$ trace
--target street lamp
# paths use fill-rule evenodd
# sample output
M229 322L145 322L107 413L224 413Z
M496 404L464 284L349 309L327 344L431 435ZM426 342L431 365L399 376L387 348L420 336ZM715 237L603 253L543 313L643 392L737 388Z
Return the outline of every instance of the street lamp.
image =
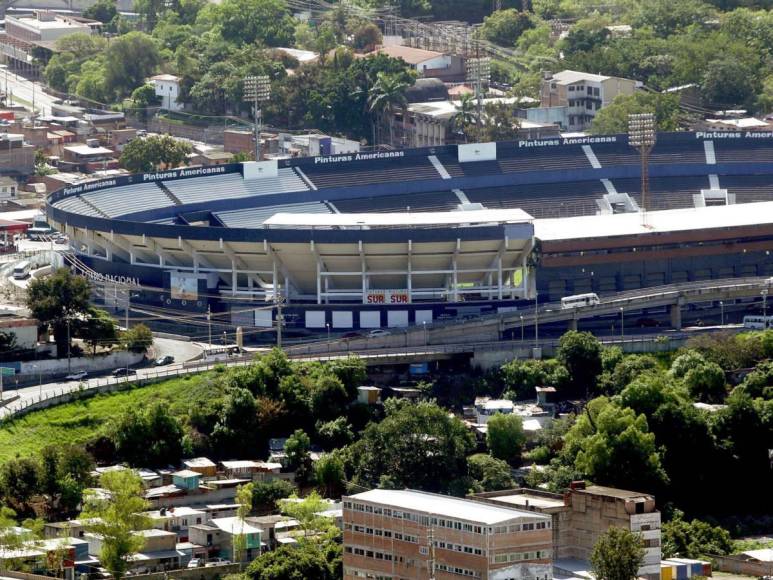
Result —
M521 340L521 344L523 344L524 340L524 319L523 315L520 315L520 320Z
M535 334L534 332L535 338L535 348L539 348L539 341L538 326L539 322L538 317L538 294L535 293Z
M327 323L325 324L327 333L328 350L330 353L331 347L331 343L330 345L331 337L331 330L330 325L331 324Z
M649 183L649 176L648 172L649 160L649 156L656 142L656 121L654 113L628 114L628 134L629 144L640 152L641 164L641 202L642 224L646 226L646 215L648 203Z
M248 76L243 79L244 99L245 102L251 102L253 107L255 148L255 161L260 161L261 156L260 145L260 136L262 125L262 111L259 107L259 103L270 99L270 78L266 75L259 76Z
M428 344L428 338L427 334L426 321L422 321L423 328L424 342L425 348Z
M766 311L766 301L768 293L768 290L769 289L765 288L761 290L761 293L763 301L763 315L765 327L767 328Z
M724 326L724 305L723 301L719 301L720 308L721 314L721 326Z
M42 400L42 370L40 366L36 364L32 364L32 368L38 370L39 374L39 399Z
M620 306L621 324L621 340L624 340L624 308Z

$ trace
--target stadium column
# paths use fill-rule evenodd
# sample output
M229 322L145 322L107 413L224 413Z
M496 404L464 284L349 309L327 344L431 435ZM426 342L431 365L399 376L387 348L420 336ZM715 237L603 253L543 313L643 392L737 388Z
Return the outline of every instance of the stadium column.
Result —
M502 301L503 295L503 282L502 259L502 254L500 253L497 259L497 273L498 295L498 299Z
M412 303L412 240L408 240L407 263L407 283L408 299L409 303Z
M670 306L670 321L673 328L678 330L682 328L681 306L683 302L683 298L679 297L676 303Z
M231 259L231 276L232 296L235 296L237 292L238 277L237 266L235 259Z

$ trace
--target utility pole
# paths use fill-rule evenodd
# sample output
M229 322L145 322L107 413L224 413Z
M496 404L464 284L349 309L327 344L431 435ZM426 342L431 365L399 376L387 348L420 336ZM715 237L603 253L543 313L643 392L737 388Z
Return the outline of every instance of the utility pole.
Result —
M67 346L68 370L68 374L71 374L71 322L69 316L66 318L67 324Z
M649 156L656 143L656 121L654 113L644 113L640 114L630 114L628 117L628 132L629 144L639 151L641 164L641 203L642 225L647 226L647 217L649 190Z
M244 88L244 100L252 103L253 108L255 149L255 161L260 161L261 155L260 137L262 126L262 111L259 106L259 102L266 101L270 98L270 81L268 75L262 75L258 76L248 76L243 80Z
M282 341L283 339L282 334L284 321L284 317L282 311L283 307L284 297L279 294L279 289L275 287L274 294L274 298L277 311L276 322L276 334L277 346L281 351L282 347ZM328 328L328 342L329 340L329 326Z
M211 351L212 345L212 333L211 312L211 308L208 304L207 312L207 316L206 316L208 324L208 347Z

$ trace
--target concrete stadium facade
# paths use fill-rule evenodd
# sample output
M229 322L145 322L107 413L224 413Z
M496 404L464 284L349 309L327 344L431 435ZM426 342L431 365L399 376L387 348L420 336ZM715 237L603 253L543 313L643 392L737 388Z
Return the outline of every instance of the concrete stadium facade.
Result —
M650 170L655 190L648 205L663 210L638 213L638 158L623 135L457 146L180 169L91 182L57 191L48 200L49 221L70 236L77 263L101 282L136 289L136 301L153 307L204 312L209 307L237 326L270 327L275 316L273 302L283 300L288 325L311 330L396 327L520 307L539 294L544 301L586 291L606 293L694 279L773 274L773 134L678 133L660 135Z

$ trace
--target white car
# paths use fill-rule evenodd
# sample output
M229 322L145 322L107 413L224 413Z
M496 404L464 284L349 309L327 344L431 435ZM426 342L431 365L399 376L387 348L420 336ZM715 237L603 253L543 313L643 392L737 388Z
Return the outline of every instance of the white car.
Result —
M369 337L378 337L387 336L391 334L390 331L383 329L373 329L375 330L371 330L368 334Z
M83 380L87 377L88 373L86 371L82 371L80 372L73 373L71 374L66 376L65 379L69 381L79 381Z
M221 566L230 564L232 563L228 560L220 558L213 558L206 562L205 567L210 567Z
M187 568L194 568L203 567L204 563L202 559L200 558L193 558L187 563Z

